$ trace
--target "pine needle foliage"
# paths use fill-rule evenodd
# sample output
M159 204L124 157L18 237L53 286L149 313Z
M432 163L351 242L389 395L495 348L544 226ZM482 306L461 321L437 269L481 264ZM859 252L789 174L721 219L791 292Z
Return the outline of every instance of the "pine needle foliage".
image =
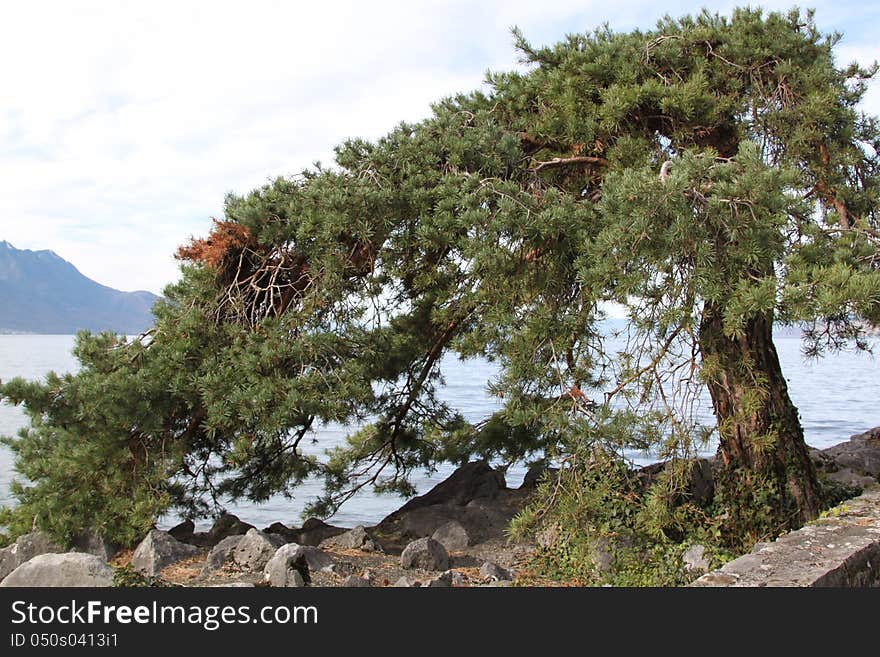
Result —
M866 348L865 327L880 320L877 120L857 110L875 68L838 65L833 52L840 35L822 35L809 12L766 13L738 8L728 17L707 12L678 19L664 17L651 31L577 33L550 47L534 47L515 31L521 69L487 74L488 89L440 99L423 122L400 125L377 141L352 139L336 147L334 167L317 166L240 196L230 195L211 235L181 247L182 280L166 290L151 334L132 341L109 335L79 335L80 374L33 383L15 380L0 385L2 398L26 406L32 425L7 442L17 455L19 505L3 517L14 534L35 523L64 538L91 527L130 543L164 510L206 514L229 500L289 494L309 475L324 478L327 493L310 510L327 515L363 487L410 495L412 472L484 457L503 465L525 460L553 461L564 466L515 527L521 532L558 528L545 554L586 556L600 539L624 541L633 563L676 560L690 539L715 544L719 554L799 525L820 512L820 489L772 342L773 325L807 323L805 349L813 355L850 345ZM500 370L488 387L504 404L494 415L472 423L438 397L444 355L492 360ZM719 441L715 496L699 505L687 496L694 457L713 439ZM313 430L332 421L352 428L346 444L320 460L302 451ZM623 455L645 449L667 464L661 476L639 481ZM603 315L609 301L623 305L631 322L622 335L610 336ZM702 427L696 413L700 390L708 390L716 422ZM645 583L679 582L680 574L664 579L645 574Z

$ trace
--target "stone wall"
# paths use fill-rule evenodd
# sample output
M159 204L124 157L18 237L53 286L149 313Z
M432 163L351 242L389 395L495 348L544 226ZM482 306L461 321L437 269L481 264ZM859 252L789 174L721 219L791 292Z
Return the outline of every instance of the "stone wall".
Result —
M734 560L694 581L691 586L721 587L726 586L752 587L771 586L838 587L880 587L880 486L875 485L860 496L849 500L829 511L823 517L800 529L786 534L772 543L758 543L751 553Z

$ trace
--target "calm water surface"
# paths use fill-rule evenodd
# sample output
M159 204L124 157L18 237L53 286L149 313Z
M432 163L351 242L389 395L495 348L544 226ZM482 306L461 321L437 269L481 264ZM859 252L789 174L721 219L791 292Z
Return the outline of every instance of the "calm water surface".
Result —
M812 446L824 448L845 440L852 435L880 425L880 379L877 375L877 360L872 355L847 352L815 361L805 361L800 354L801 341L796 337L777 337L776 344L792 397L800 412L807 442ZM16 335L0 335L0 381L20 375L28 379L41 379L48 371L75 372L78 364L70 352L74 342L74 336ZM499 409L499 400L486 394L486 384L496 370L490 364L480 361L461 361L448 357L442 364L446 385L442 397L470 420L477 420ZM274 498L260 505L244 502L229 506L229 510L248 522L263 527L277 521L299 526L304 505L320 493L320 481L308 481L298 490L296 499ZM375 523L402 504L399 497L362 492L343 507L330 521L341 526ZM0 403L0 435L13 435L27 423L21 408ZM11 455L7 448L0 446L0 504L10 504L9 483L14 475ZM308 448L315 453L341 443L346 435L345 427L332 426L319 429L315 435L319 443ZM414 482L420 494L447 477L454 468L442 465L433 475L418 477ZM519 485L526 470L521 467L512 467L507 474L508 485ZM159 526L167 528L176 522L177 518L167 516ZM636 456L636 461L650 463L650 456ZM880 348L880 341L874 339L875 352Z

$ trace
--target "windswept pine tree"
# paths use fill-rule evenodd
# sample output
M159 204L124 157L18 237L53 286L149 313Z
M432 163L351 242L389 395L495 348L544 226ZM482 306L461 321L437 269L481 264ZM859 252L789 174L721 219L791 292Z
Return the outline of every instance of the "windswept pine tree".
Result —
M488 90L443 99L424 122L400 125L377 142L354 139L336 148L336 164L278 180L245 196L230 196L211 234L181 247L182 281L166 290L151 334L129 344L104 336L79 336L80 374L35 385L13 380L0 387L4 399L24 403L33 425L11 444L28 485L18 484L19 506L8 516L13 529L37 523L63 536L93 526L129 540L168 505L203 513L205 501L290 493L307 474L323 475L328 490L317 509L328 513L363 485L410 495L412 470L483 456L501 462L546 458L563 464L562 474L526 518L533 523L570 521L591 511L595 526L657 541L675 540L697 525L734 549L799 525L819 513L822 494L773 343L773 324L808 322L808 350L863 345L862 326L880 320L877 121L857 110L872 70L835 62L837 35L823 36L808 13L769 14L742 8L728 18L710 14L661 21L653 31L619 34L604 28L540 49L515 36L525 69L488 75ZM504 409L474 425L436 398L444 354L488 358L501 366L491 390L504 400ZM691 458L713 434L718 441L719 471L715 497L700 509L682 498ZM332 420L353 426L347 445L323 461L303 456L301 445L312 429ZM648 447L672 465L647 488L636 485L620 454ZM608 350L601 320L608 301L624 305L632 322L622 352ZM708 388L717 423L701 427L693 410L700 388ZM573 522L558 533L563 542L590 531ZM626 500L621 515L609 521L616 500ZM583 502L585 490L606 494Z

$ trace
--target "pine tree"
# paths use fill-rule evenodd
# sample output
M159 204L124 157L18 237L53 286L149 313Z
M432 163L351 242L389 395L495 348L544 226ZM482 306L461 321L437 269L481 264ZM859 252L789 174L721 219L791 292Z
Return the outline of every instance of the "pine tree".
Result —
M713 512L729 545L774 535L814 517L821 506L819 485L773 344L773 325L809 322L806 347L814 353L863 343L864 322L880 322L877 122L856 110L873 70L836 66L833 49L839 37L822 35L809 14L739 9L729 18L711 14L662 20L654 31L619 34L606 29L569 37L552 47L535 48L516 34L525 71L489 74L490 90L446 98L419 124L402 124L376 142L353 139L336 148L336 167L317 167L226 201L225 216L208 236L181 247L183 281L167 290L153 332L129 344L107 336L80 335L81 374L34 385L15 380L0 386L0 396L26 404L33 426L11 443L30 485L18 485L19 507L6 516L13 529L37 522L64 536L97 524L127 539L169 505L203 513L205 501L288 493L307 475L324 476L328 493L314 509L328 514L363 485L411 495L408 475L415 469L482 456L501 462L553 458L575 471L604 454L651 447L659 457L686 466L710 433L717 433L720 475ZM438 399L442 356L488 357L501 367L490 389L505 402L502 411L473 424ZM360 427L325 462L304 456L300 447L312 429L330 421ZM631 321L624 350L609 350L603 317L609 301L625 306ZM709 390L718 426L702 428L692 410L701 385ZM671 476L664 491L644 495L644 507L662 515L680 482ZM643 522L669 536L669 519Z

